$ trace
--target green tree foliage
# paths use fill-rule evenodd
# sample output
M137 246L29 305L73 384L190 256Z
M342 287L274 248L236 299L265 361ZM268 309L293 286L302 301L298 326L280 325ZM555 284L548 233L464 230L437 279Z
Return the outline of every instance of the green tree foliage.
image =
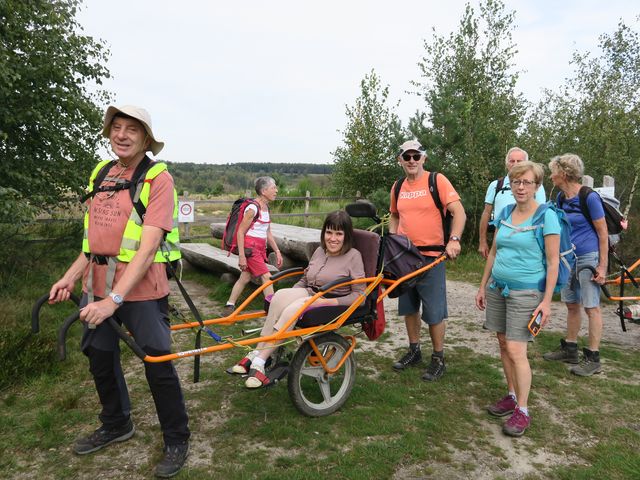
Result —
M616 192L625 207L628 203L631 192L640 174L640 109L640 39L638 31L620 22L616 31L610 35L604 34L599 37L600 56L593 57L587 53L574 53L572 62L575 66L575 72L557 92L548 91L527 119L527 127L523 134L523 138L537 158L546 161L554 155L570 152L578 154L584 161L586 174L598 179L605 175L613 175L616 180Z
M90 37L79 34L81 29L75 19L80 0L1 0L0 8L0 223L13 222L27 218L42 209L72 198L71 194L85 184L90 170L97 160L95 153L101 126L101 109L96 106L96 100L108 100L105 93L89 93L89 85L100 85L109 74L105 65L108 53L102 45Z
M613 34L604 34L599 37L599 54L574 53L572 62L575 67L574 73L557 92L548 91L529 116L523 136L523 142L531 146L531 152L546 163L553 156L567 152L577 153L585 162L585 173L593 177L597 187L603 175L612 175L616 182L616 196L621 200L623 212L628 213L630 220L629 232L617 250L630 261L637 259L640 242L638 215L640 179L640 38L636 23L634 29L621 21Z
M512 41L514 13L505 11L504 4L498 0L487 0L480 3L478 17L473 7L467 5L457 30L446 37L433 32L432 38L424 42L425 54L420 63L421 80L414 83L426 103L427 111L418 113L409 121L409 130L428 150L427 168L445 173L461 195L468 217L467 233L477 235L476 225L483 207L484 194L489 182L504 173L504 155L513 144L525 109L525 99L514 91L519 73L513 71L514 56L517 52Z
M343 132L343 145L338 147L333 153L335 165L333 176L334 188L337 192L353 196L358 190L365 196L377 189L383 187L389 190L394 179L398 177L400 171L395 158L398 145L403 141L400 121L393 111L394 106L389 106L389 86L383 87L377 74L372 70L361 82L361 93L354 105L346 107L347 124Z
M243 194L246 189L253 191L254 182L257 177L266 175L274 178L282 195L287 192L289 184L295 184L297 180L301 181L309 176L314 179L314 185L321 184L333 169L333 165L322 165L295 163L260 163L212 164L179 163L167 162L171 173L174 178L179 195L184 191L195 194L205 194L215 196L226 194Z

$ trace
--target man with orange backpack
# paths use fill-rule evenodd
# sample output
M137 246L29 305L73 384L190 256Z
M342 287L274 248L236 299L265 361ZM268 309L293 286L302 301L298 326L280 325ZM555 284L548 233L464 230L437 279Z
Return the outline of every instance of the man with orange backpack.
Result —
M466 220L466 215L458 194L447 178L436 172L428 172L423 169L427 154L421 144L414 139L403 143L398 154L398 160L406 176L395 182L391 192L390 218L389 227L390 233L405 234L424 256L425 265L434 261L443 253L454 260L461 251L460 239ZM398 314L404 316L409 342L409 351L392 366L398 372L421 362L420 342L421 319L428 325L433 351L429 365L422 377L426 381L435 381L442 377L446 369L444 355L445 320L448 316L446 294L445 263L440 263L420 276L414 287L403 293L398 300Z

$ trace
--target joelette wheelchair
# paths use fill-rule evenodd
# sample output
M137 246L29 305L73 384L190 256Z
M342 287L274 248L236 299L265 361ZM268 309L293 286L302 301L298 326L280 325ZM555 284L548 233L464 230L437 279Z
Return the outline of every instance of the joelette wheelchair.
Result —
M323 286L291 317L283 328L273 335L249 338L245 335L239 338L214 334L209 327L230 325L266 316L266 310L245 312L250 303L268 286L303 274L303 268L294 268L280 272L258 288L232 313L225 317L172 325L171 330L197 329L199 334L204 329L215 340L216 344L160 356L148 356L129 334L112 318L106 320L109 324L140 359L146 362L162 362L203 355L235 348L247 348L262 342L279 342L298 345L289 361L283 361L283 348L278 348L273 356L270 367L265 372L275 383L286 376L290 398L297 409L304 415L315 417L326 416L341 408L348 398L356 379L355 335L343 335L338 332L343 326L359 324L365 328L375 322L384 321L383 299L403 282L421 274L444 260L444 254L431 263L395 280L384 278L385 236L366 230L354 229L354 247L361 252L364 264L365 279L339 278ZM365 293L349 306L326 306L311 308L316 300L339 287L357 283L365 284ZM369 218L379 225L380 221L373 204L362 201L345 206L348 214L357 218ZM78 312L67 318L59 330L58 341L60 358L65 358L65 342L68 329L80 317ZM37 301L32 312L32 330L35 334L39 329L39 309L48 300L48 293ZM73 295L72 300L79 304L79 299ZM295 329L287 330L295 322Z

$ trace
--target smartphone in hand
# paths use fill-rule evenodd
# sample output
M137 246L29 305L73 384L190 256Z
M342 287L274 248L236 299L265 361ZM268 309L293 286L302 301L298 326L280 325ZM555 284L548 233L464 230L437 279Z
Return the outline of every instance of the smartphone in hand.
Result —
M528 328L530 332L533 336L537 336L541 329L542 316L542 312L540 312L536 315L533 315L531 319L528 324Z

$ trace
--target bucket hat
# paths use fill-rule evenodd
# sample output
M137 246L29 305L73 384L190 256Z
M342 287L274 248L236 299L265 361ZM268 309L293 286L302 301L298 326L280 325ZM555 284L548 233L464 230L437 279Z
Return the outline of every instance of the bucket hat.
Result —
M147 133L151 139L148 149L156 156L164 147L164 142L158 141L155 137L152 130L152 124L150 114L143 108L131 105L126 105L121 107L111 106L108 107L105 114L102 133L104 137L109 138L110 129L113 118L117 113L122 113L139 121L142 123Z

